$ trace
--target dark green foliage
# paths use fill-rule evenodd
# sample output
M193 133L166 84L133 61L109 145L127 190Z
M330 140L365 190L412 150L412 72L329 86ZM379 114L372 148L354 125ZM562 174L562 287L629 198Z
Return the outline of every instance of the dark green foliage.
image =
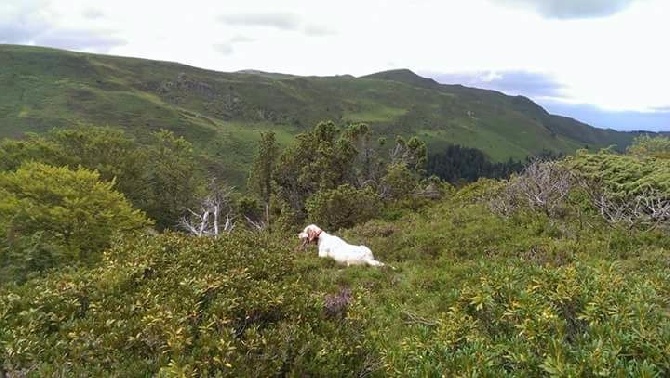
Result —
M343 228L349 228L355 225L366 221L375 217L379 214L381 202L378 196L370 186L363 189L356 189L348 184L343 184L334 189L321 191L310 197L306 204L309 222L318 224L325 229L334 231Z
M381 183L381 195L384 199L395 200L400 200L408 198L416 191L418 183L417 176L404 164L400 163L390 164L386 173L382 178Z
M265 205L269 204L274 179L273 175L275 171L278 157L279 157L279 149L274 132L261 133L261 139L258 145L258 150L250 172L249 182L247 186L248 190L259 197Z
M403 137L399 136L396 139L396 143L391 152L391 165L400 164L405 165L410 170L419 174L424 174L427 161L427 149L426 144L416 137L411 137L407 142Z
M247 218L254 222L266 222L266 207L261 205L256 197L252 196L242 196L238 201L237 206L239 213L242 217Z
M118 129L88 127L84 128L53 130L42 135L30 134L26 140L15 140L5 139L0 144L0 167L4 170L14 170L26 161L37 161L54 166L68 167L72 169L82 167L99 172L101 179L108 182L115 181L115 188L125 195L135 207L142 209L154 220L159 229L174 227L186 208L192 205L195 198L203 194L200 192L203 179L204 169L199 167L190 143L168 131L162 130L148 136L145 144L140 144Z
M371 141L372 137L370 128L365 124L352 124L341 130L331 121L318 123L309 133L298 134L296 143L285 150L281 155L274 174L273 216L281 228L286 229L292 225L304 223L308 218L315 222L324 222L321 226L346 227L378 215L381 205L391 205L396 208L416 206L420 201L413 201L424 174L427 155L425 143L414 137L407 141L399 135L395 143L388 151L388 158L382 158L388 150L383 139L378 140L375 146Z
M299 134L296 138L296 143L284 150L280 157L274 174L275 186L275 210L284 221L293 224L303 222L306 218L307 214L305 206L309 198L318 193L335 189L340 185L347 184L358 187L359 183L367 183L367 177L361 176L373 169L369 150L364 146L358 145L361 150L356 149L358 143L369 130L358 125L352 125L347 128L344 133L331 121L318 123L314 129L307 133ZM361 159L361 155L368 156Z
M511 173L518 172L523 168L523 162L510 159L506 162L493 162L488 159L481 150L473 148L464 147L459 145L450 145L445 149L433 154L429 155L428 160L427 170L429 174L433 174L450 183L471 182L483 177L496 179L508 177Z
M53 242L53 238L49 232L36 231L33 234L17 237L12 236L11 239L3 235L2 239L2 246L0 246L0 285L9 282L14 282L20 284L24 283L30 278L41 274L53 268L61 265L74 263L67 252L66 248Z
M137 200L137 207L143 209L156 221L156 225L161 229L174 227L177 221L184 213L186 209L194 204L194 200L201 194L202 176L198 175L197 164L190 143L168 131L161 131L155 134L155 142L147 148L143 155L146 164L142 179L147 185L145 190Z

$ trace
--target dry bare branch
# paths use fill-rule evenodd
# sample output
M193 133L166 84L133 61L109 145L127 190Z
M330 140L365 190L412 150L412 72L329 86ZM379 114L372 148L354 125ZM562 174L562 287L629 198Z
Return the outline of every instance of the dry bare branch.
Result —
M222 233L229 233L234 229L233 202L232 198L233 188L229 187L220 188L215 185L214 180L210 184L210 194L203 198L200 211L198 212L188 208L188 214L180 220L179 225L184 229L190 233L197 236L216 236ZM221 213L226 212L225 219L221 219Z
M606 193L601 185L590 183L586 187L592 203L606 222L612 225L624 225L628 228L640 227L648 230L652 230L661 227L670 227L670 197L666 194L654 189L647 189L636 195L623 196Z
M267 226L266 222L259 220L256 221L252 219L245 215L245 219L250 226L254 229L258 231L266 230Z
M402 315L405 319L405 324L416 324L433 327L438 325L438 322L434 321L431 321L418 315L408 311L403 311Z

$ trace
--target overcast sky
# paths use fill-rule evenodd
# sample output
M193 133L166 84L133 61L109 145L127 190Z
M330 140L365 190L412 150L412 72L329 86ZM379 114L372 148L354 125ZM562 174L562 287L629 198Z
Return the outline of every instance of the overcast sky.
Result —
M29 44L85 51L172 61L222 71L253 69L299 75L364 75L389 69L406 68L444 83L456 83L528 96L552 112L574 117L596 126L623 129L670 130L670 55L665 51L666 39L670 32L670 0L358 0L322 1L306 0L161 0L0 0L0 43Z

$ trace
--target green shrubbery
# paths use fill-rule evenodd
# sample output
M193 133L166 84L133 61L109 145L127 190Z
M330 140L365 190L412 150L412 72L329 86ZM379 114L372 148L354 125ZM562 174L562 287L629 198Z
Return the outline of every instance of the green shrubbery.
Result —
M313 249L306 256L293 251L295 236L237 231L218 238L200 238L166 234L116 240L100 267L57 272L19 287L7 286L0 290L0 335L3 367L10 371L26 369L33 375L186 375L259 376L278 375L355 376L370 372L373 376L488 375L502 376L537 375L664 375L670 371L667 347L670 343L670 330L666 299L670 294L667 235L628 232L628 238L616 239L605 226L584 229L580 239L555 231L549 219L540 217L508 219L491 214L486 205L451 199L397 221L370 221L341 233L350 241L369 244L378 258L393 265L397 270L356 267L343 269L331 261L318 259ZM627 250L625 258L611 253ZM614 245L627 239L625 247Z
M407 321L411 329L395 348L385 351L383 359L395 372L410 376L462 375L513 376L655 376L667 374L670 364L666 348L670 340L670 323L665 308L667 304L658 293L668 291L667 276L622 273L618 264L589 266L577 262L557 269L519 265L485 264L472 284L458 289L449 308L430 318L414 316Z
M377 194L370 187L363 189L357 189L347 184L343 184L335 189L320 192L310 197L306 204L308 215L308 220L316 222L322 227L329 230L337 230L341 228L349 228L355 225L371 219L379 215L381 202Z
M56 129L44 134L29 134L26 139L21 141L7 139L0 141L0 170L11 171L18 169L22 164L30 162L39 162L52 166L72 169L85 168L97 172L101 181L114 182L114 188L123 194L133 206L142 210L152 219L159 230L174 227L186 208L195 204L203 185L202 170L197 164L197 155L193 152L191 144L184 139L164 130L152 133L142 142L133 139L118 129L95 127L83 127L70 129Z
M662 206L668 196L666 160L642 155L584 154L558 162L540 163L505 181L481 180L457 190L435 181L420 182L409 145L422 149L415 142L398 144L396 157L407 155L405 165L392 166L377 177L379 185L341 183L331 173L301 172L293 181L285 176L276 183L266 170L255 177L257 196L239 198L240 212L254 219L278 215L285 226L252 233L241 226L217 237L195 237L172 233L138 235L124 230L140 227L147 221L93 171L51 167L35 163L0 174L1 202L4 256L18 259L11 266L39 271L53 266L61 254L73 251L101 256L94 264L65 266L24 282L0 284L0 370L8 375L47 376L510 376L665 376L670 375L670 314L670 239L666 217L657 216L657 227L629 227L605 215L597 199L646 194L641 188L652 185ZM313 246L298 253L296 233L305 225L288 222L306 217L328 226L353 244L365 244L392 268L344 267L317 257ZM304 139L318 144L318 162L328 167L335 150L363 143L364 127L351 129L357 138L335 142L336 128L326 123ZM296 168L299 159L289 153L283 157Z
M270 376L279 374L300 375L327 375L333 372L356 374L364 370L367 353L361 341L368 321L327 316L324 306L327 292L310 291L308 285L295 276L294 254L284 241L256 233L238 232L219 239L166 235L117 241L112 249L105 253L105 261L99 268L56 273L21 287L6 287L0 290L0 324L1 366L10 371L27 370L35 376L107 375L144 376L151 374L209 376L219 374L230 376Z
M133 208L123 195L113 190L113 183L100 181L98 173L84 169L73 170L54 167L38 163L26 163L14 171L0 172L0 241L5 242L0 248L0 282L16 279L22 281L32 272L39 272L64 264L90 263L97 261L103 249L108 247L113 236L119 233L130 233L152 224L142 212Z

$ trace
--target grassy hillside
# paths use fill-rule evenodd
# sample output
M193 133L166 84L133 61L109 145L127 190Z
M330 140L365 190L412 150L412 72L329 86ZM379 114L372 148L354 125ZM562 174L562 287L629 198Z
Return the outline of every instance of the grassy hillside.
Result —
M199 147L217 169L223 170L234 183L242 182L254 151L254 141L258 140L260 130L274 129L281 143L288 143L296 133L314 126L318 121L330 119L340 124L351 122L368 122L379 136L417 135L427 142L430 152L438 151L444 144L455 143L481 149L493 160L500 161L534 154L544 149L570 153L581 146L602 147L613 144L623 147L632 140L634 134L594 128L569 118L553 116L527 98L455 85L442 85L406 70L389 71L358 78L349 76L327 77L301 77L252 71L222 73L174 63L82 53L35 47L0 45L0 82L4 83L0 96L0 137L20 137L27 131L41 132L56 127L83 125L113 126L126 129L139 138L145 138L149 131L166 128L182 135Z

